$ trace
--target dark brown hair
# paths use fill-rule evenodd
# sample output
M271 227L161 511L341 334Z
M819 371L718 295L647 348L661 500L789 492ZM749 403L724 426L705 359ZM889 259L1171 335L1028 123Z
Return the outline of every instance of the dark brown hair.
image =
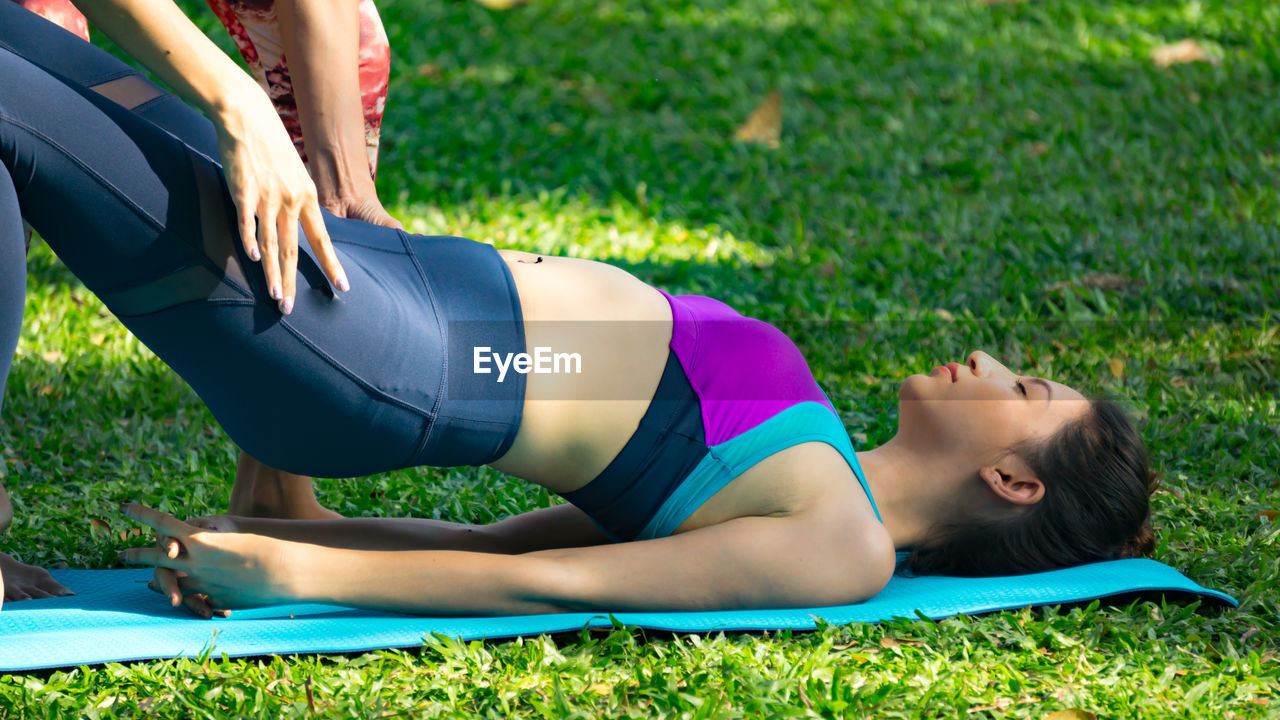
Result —
M975 576L1026 574L1110 559L1149 556L1156 541L1149 520L1149 498L1156 486L1141 438L1121 408L1107 399L1092 399L1087 415L1070 423L1046 440L1014 449L1043 483L1046 490L1041 500L1014 517L965 519L935 529L927 543L913 549L904 566L913 573Z

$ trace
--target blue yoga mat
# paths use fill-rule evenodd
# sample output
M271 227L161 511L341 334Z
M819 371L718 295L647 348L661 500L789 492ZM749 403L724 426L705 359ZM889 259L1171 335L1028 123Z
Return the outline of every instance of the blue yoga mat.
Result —
M591 613L469 618L421 617L324 605L292 605L236 611L227 619L202 620L175 608L145 586L152 573L148 569L99 571L81 570L54 571L53 576L78 594L62 598L6 603L0 614L0 671L16 671L121 661L197 656L205 650L234 657L272 654L346 652L421 646L424 635L439 633L464 639L501 638L611 626L610 613ZM1203 588L1169 566L1150 560L1132 558L1024 576L977 578L895 576L881 593L862 604L798 609L705 612L615 613L611 615L625 625L675 632L711 632L725 630L816 629L818 617L831 625L923 616L934 619L1035 605L1064 604L1142 591L1160 591L1197 596L1214 604L1237 606L1230 595Z

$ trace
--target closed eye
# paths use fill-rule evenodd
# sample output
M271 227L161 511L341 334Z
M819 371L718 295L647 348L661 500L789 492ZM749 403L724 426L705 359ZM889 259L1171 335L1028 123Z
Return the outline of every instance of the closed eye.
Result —
M1019 391L1023 396L1027 396L1028 392L1024 383L1020 381L1016 383L1016 385Z

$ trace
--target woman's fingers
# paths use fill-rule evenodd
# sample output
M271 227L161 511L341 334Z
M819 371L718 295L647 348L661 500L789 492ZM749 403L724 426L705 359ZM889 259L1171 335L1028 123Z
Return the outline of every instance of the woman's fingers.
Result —
M154 573L153 580L148 584L151 589L165 596L173 607L177 607L182 602L182 595L179 585L179 576L178 572L168 568L156 568Z
M156 546L165 551L167 556L171 558L176 558L183 550L181 543L177 539L166 536L162 533L157 532L156 539Z
M188 559L184 557L178 558L170 558L165 550L152 547L144 548L130 548L119 552L118 556L121 561L127 564L138 565L148 565L161 568L181 569L187 567Z
M224 609L218 609L214 607L215 603L197 582L192 578L184 576L178 579L182 589L184 604L195 613L206 619L214 616L223 617L228 617L231 611Z
M183 606L196 615L205 619L209 619L214 616L225 617L229 616L229 611L214 609L210 600L206 594L197 592L193 589L180 587L180 582L185 580L185 576L163 568L158 568L155 579L148 583L149 589L165 595L173 607Z
M339 290L345 292L350 289L349 281L334 250L318 204L310 202L303 206L300 218L304 232L320 266L333 285Z
M253 260L258 262L261 258L261 254L258 244L256 230L256 222L253 210L257 204L257 190L252 184L246 183L239 187L233 198L236 209L241 240L245 253Z
M191 594L182 597L182 604L190 610L191 612L204 619L211 619L213 612L211 607L208 602L207 597L203 595Z
M127 517L151 528L161 534L182 541L187 540L193 532L198 532L198 529L166 513L135 503L127 503L120 506L120 512ZM158 548L148 548L154 550Z

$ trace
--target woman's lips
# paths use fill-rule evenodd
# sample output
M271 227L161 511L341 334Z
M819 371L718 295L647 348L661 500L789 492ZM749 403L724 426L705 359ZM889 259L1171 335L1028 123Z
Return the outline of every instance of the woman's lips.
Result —
M945 367L951 375L952 381L953 383L958 381L958 375L960 366L957 362L952 362L945 365Z
M939 370L944 370L949 377L951 383L955 383L957 380L957 371L958 365L955 363L951 363L935 367L931 373L931 375L935 373Z

